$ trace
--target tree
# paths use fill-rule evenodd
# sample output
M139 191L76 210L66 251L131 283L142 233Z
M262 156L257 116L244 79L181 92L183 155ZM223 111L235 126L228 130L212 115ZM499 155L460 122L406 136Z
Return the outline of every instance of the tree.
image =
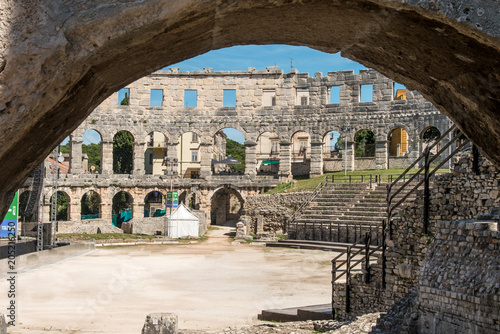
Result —
M342 136L340 136L337 138L337 142L335 144L334 149L337 150L342 150L344 146L343 145L343 140Z
M424 133L422 137L423 142L425 143L429 143L433 142L442 136L441 135L440 131L437 128L432 126L433 127L429 127Z
M129 105L129 99L128 94L129 93L125 92L125 96L120 103L120 105Z
M91 143L87 145L83 144L82 147L82 152L88 156L88 163L90 169L90 166L95 166L97 171L101 170L100 169L101 163L101 143L96 144L92 143Z
M81 215L97 214L99 213L100 201L99 195L95 192L94 191L90 191L83 196L81 204Z
M119 131L115 136L113 142L113 170L115 174L130 174L132 170L133 166L133 148L134 140L132 136L129 132L125 131Z
M60 152L64 154L69 154L70 152L70 142L69 142L65 144L60 146Z
M82 147L82 152L83 154L87 154L88 158L88 163L89 167L91 166L95 166L97 171L101 170L100 169L101 159L101 143L96 144L94 143L87 144L89 145L83 144ZM70 152L70 144L69 142L64 145L60 145L60 152L64 154L69 154Z
M237 142L228 138L226 140L226 154L227 156L231 156L236 159L240 161L241 163L233 166L235 169L235 171L239 171L244 172L245 170L245 145Z
M129 194L124 191L120 191L120 192L116 194L113 198L112 210L114 214L118 214L122 211L129 209L131 207L130 202L131 204L131 199L129 195Z
M63 221L67 220L68 200L68 198L66 194L58 191L57 194L57 202L56 215L56 219L59 221ZM51 196L51 200L52 202L52 198Z
M355 139L355 157L371 157L375 156L375 136L373 132L367 129L363 129L356 134Z

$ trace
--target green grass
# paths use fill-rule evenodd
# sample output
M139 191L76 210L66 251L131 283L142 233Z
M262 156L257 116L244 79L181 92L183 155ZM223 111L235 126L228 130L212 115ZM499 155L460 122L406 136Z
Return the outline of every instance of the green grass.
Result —
M271 194L284 192L289 191L288 189L290 188L290 184L289 182L287 183L281 183L277 186L265 192L265 194Z
M121 233L111 233L91 234L69 233L58 233L57 236L59 239L72 240L110 240L115 239L128 240L132 239L135 240L154 239L155 236L149 235L141 235Z
M284 192L292 192L311 191L315 189L320 182L324 179L326 175L333 175L335 179L335 183L344 183L344 171L339 171L337 172L329 172L321 176L313 178L301 177L294 180L294 186L290 189L288 189ZM385 170L367 170L347 171L347 179L350 175L353 182L361 182L361 174L363 177L365 182L369 182L371 174L373 177L373 181L375 181L375 175L381 176L384 183L388 181L388 175L394 175L393 178L397 178L406 169L389 169ZM285 184L281 184L276 187L264 193L266 194L270 194L279 192L279 187ZM449 169L440 169L437 173L447 173ZM409 174L415 173L419 169L412 169Z

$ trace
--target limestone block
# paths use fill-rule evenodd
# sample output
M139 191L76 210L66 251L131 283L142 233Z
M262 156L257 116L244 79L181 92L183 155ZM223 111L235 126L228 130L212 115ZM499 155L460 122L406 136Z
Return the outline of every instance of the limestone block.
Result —
M141 334L177 334L178 326L178 318L176 314L172 313L152 313L147 316Z
M403 263L397 266L396 267L396 271L399 276L403 278L412 278L413 276L413 265Z

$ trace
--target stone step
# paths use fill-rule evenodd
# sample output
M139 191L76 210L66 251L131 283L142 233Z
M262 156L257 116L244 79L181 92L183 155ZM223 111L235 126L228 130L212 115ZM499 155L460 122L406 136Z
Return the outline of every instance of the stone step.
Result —
M331 219L322 217L314 219L310 219L299 217L296 221L296 223L301 224L313 225L314 224L318 225L322 223L329 225L329 223L335 224L346 225L353 225L364 224L368 226L377 226L382 224L383 219L377 220L371 221L373 220L353 220L343 219L343 217L338 217L338 219Z
M272 321L285 322L296 321L319 320L333 320L332 305L333 304L329 303L328 304L316 305L300 307L289 308L283 309L276 309L262 310L261 314L257 315L259 320Z
M382 220L387 217L385 215L371 216L365 216L347 215L347 214L343 216L338 219L344 220L355 221L366 221L377 222Z
M358 213L360 214L370 212L375 213L386 212L386 206L381 207L377 206L370 207L366 206L359 206L357 205L352 208L348 209L347 213L348 212L353 213Z

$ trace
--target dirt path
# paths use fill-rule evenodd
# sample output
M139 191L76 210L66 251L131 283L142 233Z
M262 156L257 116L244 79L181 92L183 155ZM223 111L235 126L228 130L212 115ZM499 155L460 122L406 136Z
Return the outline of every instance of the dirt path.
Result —
M263 309L328 303L331 297L330 276L330 259L335 255L329 252L266 248L258 245L233 245L227 237L235 228L222 227L209 232L210 238L204 242L188 245L147 245L103 248L87 256L69 260L18 276L18 312L19 326L9 328L9 333L121 333L140 333L146 315L155 312L173 312L179 315L179 328L215 330L237 325L249 325L258 323L256 316ZM7 282L0 282L0 293L6 296ZM6 309L7 298L2 297L0 307Z

